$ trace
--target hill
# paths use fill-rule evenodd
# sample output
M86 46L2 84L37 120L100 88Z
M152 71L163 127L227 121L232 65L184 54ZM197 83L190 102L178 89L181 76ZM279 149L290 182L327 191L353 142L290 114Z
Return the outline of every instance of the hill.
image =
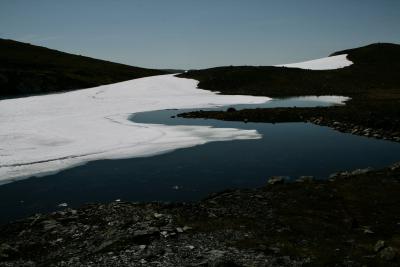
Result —
M273 97L284 97L293 96L338 94L352 96L358 94L362 91L370 89L390 89L399 88L400 82L400 45L394 44L373 44L364 47L337 52L331 55L349 54L347 56L354 64L346 68L331 70L308 70L296 68L291 68L267 66L250 66L222 67L200 70L192 70L180 75L180 77L193 78L200 81L199 87L205 89L218 91L229 94L248 94L263 95Z
M340 95L352 97L345 106L325 108L291 109L262 109L242 111L231 113L199 113L185 114L189 117L203 117L233 120L264 121L281 121L288 117L308 121L312 117L323 118L331 123L350 125L345 131L355 132L354 127L367 130L371 128L379 132L386 131L385 138L400 137L400 45L380 43L333 53L332 56L347 54L347 58L354 63L348 67L330 70L309 70L296 68L276 67L252 67L248 66L228 67L222 67L210 69L190 71L178 76L200 80L199 87L205 89L219 91L224 94L239 94L268 96L278 98L297 96L318 95Z
M165 74L165 72L160 70L148 69L130 66L92 58L79 55L75 55L25 43L4 39L0 39L0 97L9 97L25 95L47 93L86 88L154 75Z

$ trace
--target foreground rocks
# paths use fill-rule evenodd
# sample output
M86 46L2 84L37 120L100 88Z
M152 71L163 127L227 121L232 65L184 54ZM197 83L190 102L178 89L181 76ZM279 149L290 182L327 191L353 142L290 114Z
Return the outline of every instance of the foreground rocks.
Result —
M283 177L274 177L275 182L266 182L266 187L249 190L232 190L216 194L198 203L185 204L116 202L107 204L89 204L77 210L69 209L44 215L37 215L0 227L0 266L323 266L400 266L400 163L387 169L375 171L368 169L337 173L325 181L317 181L311 177L302 177L298 183L289 182Z

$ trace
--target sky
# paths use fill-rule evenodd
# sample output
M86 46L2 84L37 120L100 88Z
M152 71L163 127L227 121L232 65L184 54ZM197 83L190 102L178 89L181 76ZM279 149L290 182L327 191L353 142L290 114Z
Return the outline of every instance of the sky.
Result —
M400 0L394 0L167 0L67 0L0 0L0 38L13 39L59 50L141 67L189 69L231 65L271 65L296 62L323 57L339 50L357 47L377 42L385 42L400 43Z

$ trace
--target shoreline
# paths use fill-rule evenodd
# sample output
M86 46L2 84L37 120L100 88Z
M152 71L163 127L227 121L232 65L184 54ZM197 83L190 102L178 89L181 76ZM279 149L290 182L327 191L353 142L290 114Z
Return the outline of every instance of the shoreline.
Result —
M399 264L400 241L398 224L400 219L400 197L397 193L400 188L400 163L378 171L368 169L339 173L324 181L304 177L299 182L285 183L284 177L274 177L261 188L229 190L214 194L201 201L193 203L133 203L117 201L107 204L89 204L78 209L67 209L47 214L39 214L0 226L0 266L133 266L219 266L289 266L346 264L352 266L370 265L379 266L395 266Z
M225 111L197 111L178 114L178 117L189 118L194 118L213 119L231 121L255 122L272 123L299 122L307 122L322 126L326 126L340 132L349 133L355 135L398 142L400 142L400 126L398 122L382 121L382 119L373 123L369 120L370 125L363 124L363 121L359 121L347 118L345 114L341 113L342 106L334 106L332 107L302 108L266 108L250 109L236 110L230 107Z

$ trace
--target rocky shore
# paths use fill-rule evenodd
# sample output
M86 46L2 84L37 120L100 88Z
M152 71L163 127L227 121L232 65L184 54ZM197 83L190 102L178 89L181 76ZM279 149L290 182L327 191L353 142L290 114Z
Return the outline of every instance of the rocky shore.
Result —
M381 117L375 118L374 114L362 114L362 112L357 116L348 116L343 111L343 107L339 106L337 107L296 108L263 108L237 110L231 107L225 111L197 111L179 114L178 117L193 118L199 118L214 119L232 121L255 122L280 123L285 122L309 122L323 126L327 126L339 131L367 137L394 141L400 143L400 121L397 119L385 119Z
M0 227L0 266L400 266L400 238L400 163L379 171L368 169L337 173L322 182L307 176L302 177L295 182L287 182L284 177L270 177L263 188L230 190L213 195L197 203L130 203L118 201L107 204L89 204L77 210L67 209L49 214L39 214Z

